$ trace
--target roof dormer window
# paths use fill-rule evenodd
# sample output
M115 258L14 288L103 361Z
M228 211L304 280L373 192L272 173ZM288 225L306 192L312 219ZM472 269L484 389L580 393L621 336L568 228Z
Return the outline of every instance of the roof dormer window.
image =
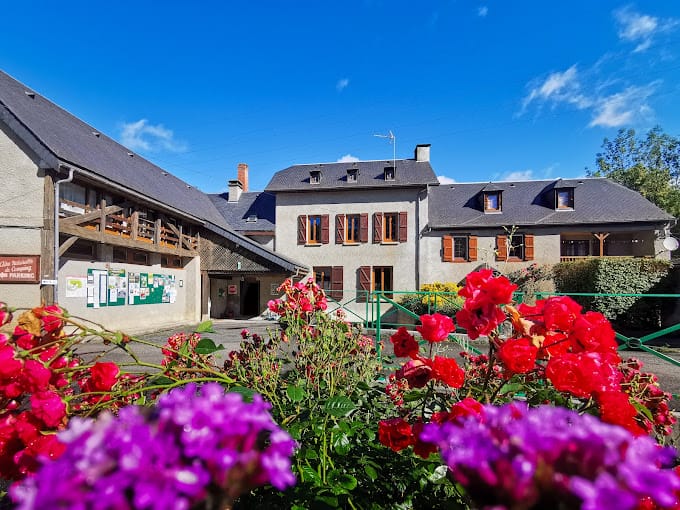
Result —
M502 191L485 191L484 194L484 213L498 213L502 211Z
M555 191L555 210L574 210L574 188L556 188Z
M249 223L253 223L257 222L258 218L258 216L256 215L250 215L246 218L246 222Z
M384 180L387 181L394 181L395 179L395 168L393 167L385 167L384 170Z
M314 171L310 171L310 184L319 184L321 179L321 172L318 170L312 170Z
M356 169L348 169L347 172L347 182L352 183L356 183L357 181L358 170Z

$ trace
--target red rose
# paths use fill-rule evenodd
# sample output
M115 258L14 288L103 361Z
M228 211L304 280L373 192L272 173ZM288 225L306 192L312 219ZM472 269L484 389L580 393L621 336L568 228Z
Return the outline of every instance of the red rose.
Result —
M546 332L544 338L543 342L539 351L538 357L542 359L549 359L552 357L561 355L568 352L571 346L570 341L564 333L556 332Z
M47 389L53 373L41 363L34 360L30 359L25 361L22 373L22 384L25 391L31 393L45 390Z
M407 329L403 326L398 329L396 333L390 337L390 340L394 346L394 352L397 357L408 357L415 359L419 351L419 346L413 335L409 334Z
M459 295L466 298L466 302L470 307L477 308L489 303L496 305L511 303L513 292L517 289L517 285L513 284L504 276L497 277L493 277L493 270L489 269L484 269L479 271L471 273L466 276L465 285L459 292Z
M414 424L412 428L414 440L414 453L424 459L428 459L431 454L436 452L437 448L435 444L424 441L419 438L422 432L424 425L421 420Z
M15 351L13 347L9 345L2 345L0 348L0 380L9 380L18 376L22 369L22 365L21 361L14 358Z
M49 391L35 393L30 397L32 413L49 427L55 427L59 426L66 415L66 405L56 393Z
M481 417L484 410L482 404L478 401L471 397L467 397L461 401L454 404L451 409L451 413L452 417L456 418L460 417L473 416Z
M595 391L619 391L622 374L618 369L620 358L615 352L601 353L594 352L590 353L568 353L551 358L546 366L546 378L560 391L565 391L584 398L590 397Z
M605 392L600 392L596 394L596 399L600 407L600 418L604 422L621 426L627 429L635 435L644 435L646 432L637 423L635 419L637 412L635 408L630 402L629 396L626 393L614 391L609 391Z
M449 333L455 331L455 327L452 318L438 313L431 315L426 314L420 316L421 325L417 326L416 329L426 341L433 343L436 342L440 342L448 338Z
M576 319L573 325L573 329L570 335L575 352L584 351L597 351L601 352L612 351L616 351L618 347L615 337L615 332L604 315L598 312L589 311Z
M556 296L546 300L543 307L543 312L545 327L549 330L556 330L566 332L570 330L575 320L580 314L582 307L568 296Z
M97 362L94 366L90 368L90 378L87 390L95 392L102 391L110 391L113 386L117 381L120 370L116 364L111 362Z
M412 359L403 365L400 369L395 372L395 379L406 379L411 388L423 388L432 377L432 368L424 361L420 359Z
M435 356L432 364L433 372L432 377L444 383L453 388L459 388L464 384L465 373L458 365L454 358Z
M465 328L470 339L476 339L480 336L485 336L492 332L498 325L504 321L506 317L504 312L497 306L490 302L488 302L479 308L469 308L466 301L465 307L456 313L456 321L460 327Z
M516 339L511 339L504 342L498 350L498 357L509 372L517 374L526 373L532 370L535 366L538 349L527 337Z
M394 418L387 420L380 420L378 428L379 440L383 445L388 447L397 452L409 446L414 443L414 439L411 427L406 421L401 418Z
M36 317L40 319L42 323L42 327L46 333L51 333L57 330L63 326L64 322L61 316L63 313L62 309L56 305L48 305L50 306L37 307L32 310Z

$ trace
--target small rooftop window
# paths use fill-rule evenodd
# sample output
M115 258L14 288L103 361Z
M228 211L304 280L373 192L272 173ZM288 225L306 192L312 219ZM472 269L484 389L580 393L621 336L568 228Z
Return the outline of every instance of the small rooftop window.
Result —
M356 183L357 181L358 170L356 169L348 169L347 172L347 182L349 182Z
M394 181L395 179L395 168L393 167L385 167L384 170L384 180L387 181Z
M555 210L574 210L574 188L556 188L555 191Z
M251 223L257 222L258 218L258 216L256 215L250 215L246 218L246 222Z
M319 184L321 179L321 172L318 170L312 170L314 171L310 171L310 184Z
M484 211L493 213L502 211L502 195L501 191L485 191L484 194Z

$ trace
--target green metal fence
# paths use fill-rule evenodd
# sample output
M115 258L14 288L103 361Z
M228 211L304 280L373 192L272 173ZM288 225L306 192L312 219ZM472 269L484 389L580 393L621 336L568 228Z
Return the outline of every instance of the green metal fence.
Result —
M360 323L367 330L375 333L376 339L380 339L384 332L395 330L401 326L414 329L419 316L402 305L400 301L407 297L418 298L424 305L424 313L433 314L450 304L458 296L454 293L431 292L425 291L360 291L355 289L343 291L343 296L348 296L341 300L328 299L328 313L334 313L341 309L349 321ZM639 336L627 335L620 331L616 331L616 337L620 344L619 350L636 349L645 351L680 368L680 361L646 344L652 341L667 337L675 333L680 337L680 322ZM680 294L607 294L585 293L550 293L540 292L535 294L535 299L542 299L552 296L561 296L597 298L629 298L650 299L654 298L676 300L680 299ZM470 342L463 329L458 329L451 336L465 351L480 353ZM519 292L514 295L515 302L522 302L527 296Z

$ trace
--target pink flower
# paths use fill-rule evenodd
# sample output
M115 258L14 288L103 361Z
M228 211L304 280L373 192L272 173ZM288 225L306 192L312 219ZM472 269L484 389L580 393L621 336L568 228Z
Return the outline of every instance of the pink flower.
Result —
M423 388L432 377L432 367L420 359L412 359L395 372L395 379L406 379L411 388Z
M33 413L36 417L43 421L48 427L56 427L61 424L66 415L66 405L56 393L49 391L39 392L33 394L30 399Z
M455 330L452 318L438 313L431 315L426 314L420 316L421 325L417 326L416 328L425 340L432 343L436 342L440 342L447 339L449 334Z

